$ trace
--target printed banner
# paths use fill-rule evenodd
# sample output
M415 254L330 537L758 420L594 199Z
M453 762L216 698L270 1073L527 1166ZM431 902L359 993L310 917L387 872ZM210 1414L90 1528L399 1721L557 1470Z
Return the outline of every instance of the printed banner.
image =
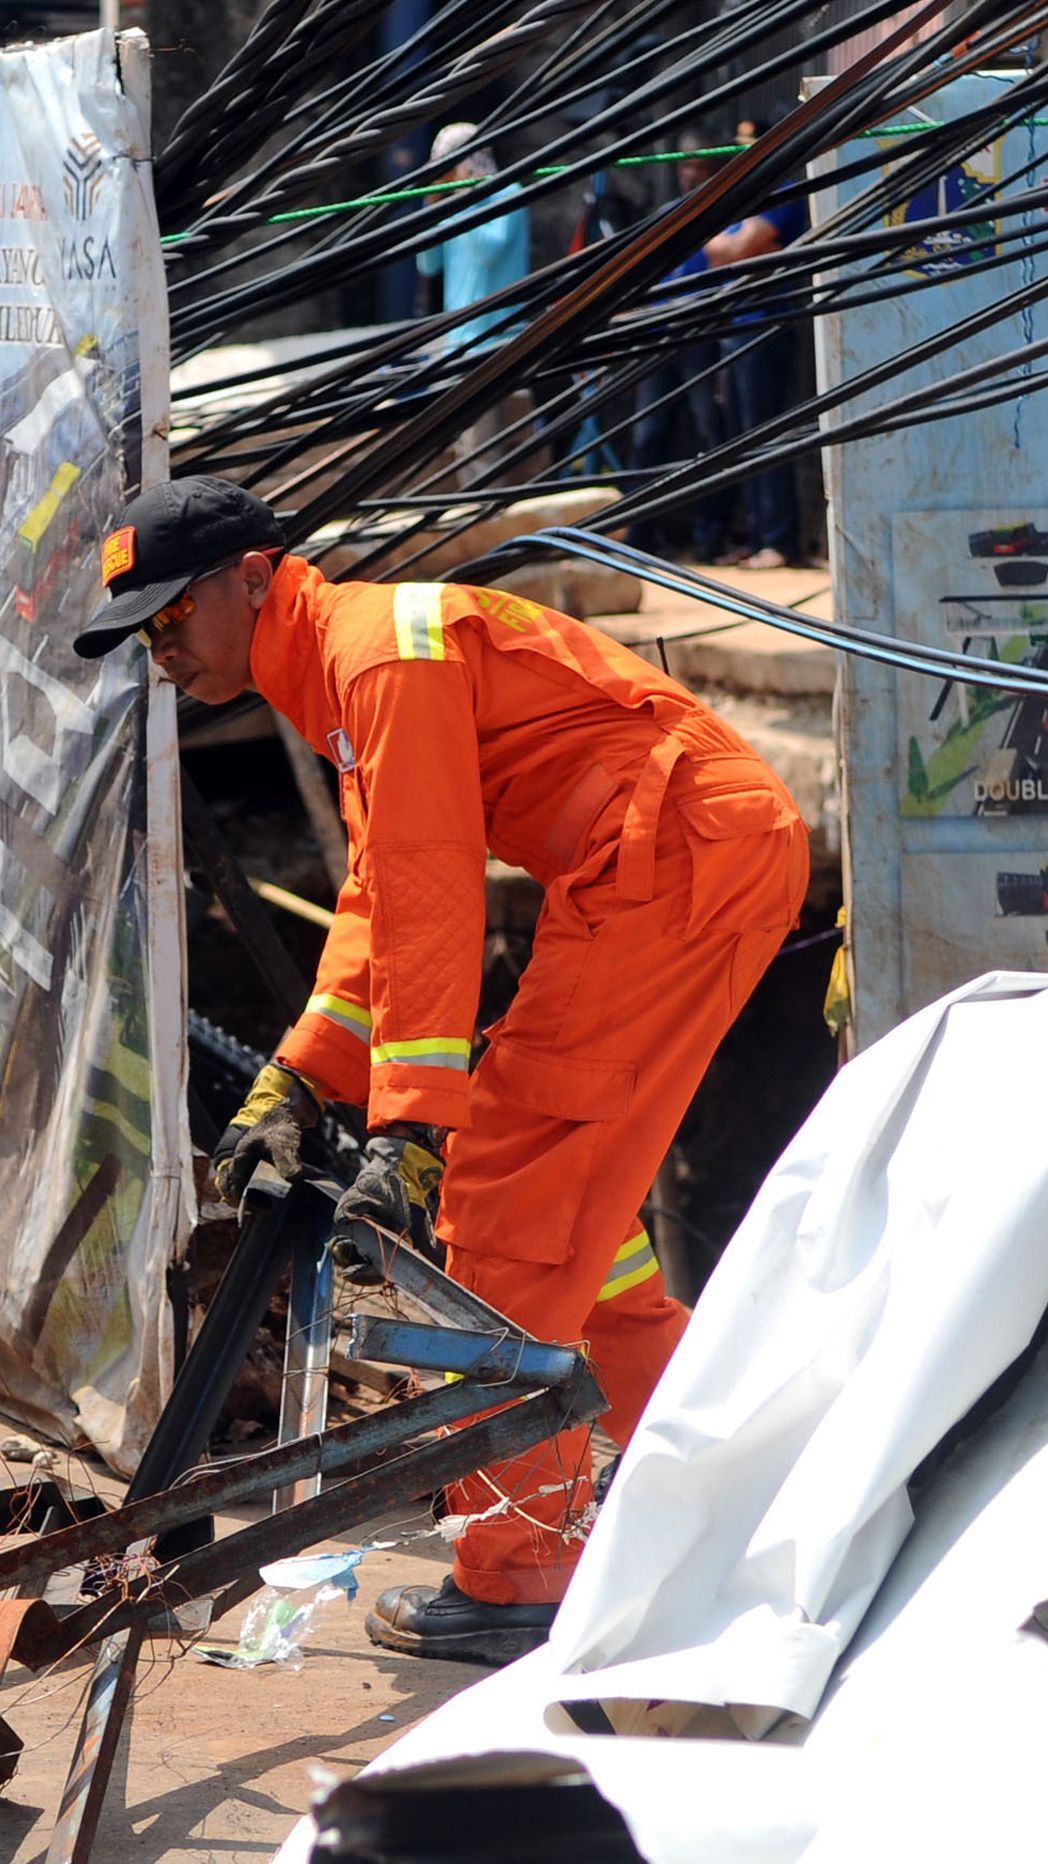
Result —
M892 528L897 634L915 642L1013 665L1048 668L1048 511L1037 507L1007 512L986 509L896 514ZM1018 695L950 680L938 684L910 678L899 681L898 700L900 811L909 820L948 817L1017 818L1048 815L1048 733L1044 724L1048 695Z
M854 1039L863 1048L915 1011L984 971L1045 968L1044 868L1048 857L1048 748L1044 702L842 656L838 717L842 756ZM1048 665L1048 508L1043 469L1048 433L1048 399L1043 392L849 444L826 454L835 603L840 618L908 641L1007 664ZM1048 129L1033 116L923 183L891 210L887 223L902 227L963 206L982 209L963 237L957 230L918 231L901 256L911 291L821 319L817 332L820 382L827 387L899 354L1044 278L1045 256L1027 249L1042 217L999 214L1000 203L1038 181L1048 150ZM1048 308L1041 300L906 371L876 398L893 397L1010 352L1013 380L1031 372L1023 350L1048 330ZM1015 77L983 73L951 82L934 96L935 115L949 120L999 100ZM856 177L818 195L817 218L824 218L866 184ZM900 173L897 138L881 141L885 176ZM868 151L869 143L843 146L835 160L843 167ZM1005 250L1009 262L984 269Z
M0 1181L5 1219L0 1233L0 1410L68 1443L88 1440L120 1471L135 1467L171 1372L166 1273L180 1227L178 1097L155 1087L153 1057L161 1027L165 1055L180 1055L181 978L154 976L155 909L169 911L175 885L155 886L157 868L178 880L177 810L155 808L145 746L175 742L170 692L151 695L146 659L135 645L94 663L76 658L70 642L99 599L98 545L129 492L143 481L143 430L147 481L164 473L164 453L154 434L166 411L167 305L148 167L148 67L142 35L98 32L0 55L0 779ZM143 417L142 355L151 371ZM152 816L167 817L166 844Z

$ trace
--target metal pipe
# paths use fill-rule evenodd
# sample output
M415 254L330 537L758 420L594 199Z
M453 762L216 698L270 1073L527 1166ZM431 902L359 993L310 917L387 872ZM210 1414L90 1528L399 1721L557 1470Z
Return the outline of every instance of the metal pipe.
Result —
M112 1511L32 1539L24 1547L8 1546L0 1553L0 1587L36 1585L62 1569L112 1555L207 1512L228 1508L253 1496L308 1477L342 1475L416 1436L456 1423L491 1402L491 1394L467 1381L400 1401L372 1417L333 1427L314 1439L303 1438L198 1473L174 1487ZM500 1402L526 1395L534 1387L523 1379L499 1387Z
M386 1363L446 1372L495 1384L520 1379L537 1388L562 1386L575 1370L580 1356L571 1349L535 1343L506 1323L495 1332L460 1329L441 1329L397 1319L372 1318L362 1315L353 1317L349 1330L351 1356L374 1363Z
M504 1461L569 1426L591 1420L603 1412L605 1401L593 1373L584 1364L572 1390L546 1391L488 1416L327 1490L319 1496L242 1529L209 1547L198 1549L129 1588L115 1607L108 1598L95 1599L63 1620L61 1654L70 1652L101 1633L109 1637L154 1615L165 1587L181 1602L218 1589L274 1559L294 1555L387 1509L414 1500L491 1462Z
M329 1211L322 1228L315 1221L305 1233L296 1237L293 1251L278 1439L281 1444L322 1434L327 1421L328 1385L331 1346L334 1262L326 1246L330 1227ZM274 1491L272 1506L275 1512L319 1493L320 1473L318 1469Z
M305 1200L313 1196L306 1186L290 1186L269 1167L257 1169L245 1195L245 1217L238 1242L128 1490L131 1502L165 1489L197 1461L204 1450L236 1374L244 1360L288 1259L292 1243L287 1220L292 1213L301 1219Z

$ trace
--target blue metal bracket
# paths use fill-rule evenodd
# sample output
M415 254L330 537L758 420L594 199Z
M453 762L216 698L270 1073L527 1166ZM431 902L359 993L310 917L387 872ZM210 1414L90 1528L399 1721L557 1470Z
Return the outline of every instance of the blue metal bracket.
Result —
M354 1356L365 1360L457 1374L483 1383L500 1384L510 1381L536 1388L557 1388L578 1372L580 1354L572 1350L533 1342L505 1323L495 1332L430 1326L405 1321L357 1316L350 1323L349 1333Z

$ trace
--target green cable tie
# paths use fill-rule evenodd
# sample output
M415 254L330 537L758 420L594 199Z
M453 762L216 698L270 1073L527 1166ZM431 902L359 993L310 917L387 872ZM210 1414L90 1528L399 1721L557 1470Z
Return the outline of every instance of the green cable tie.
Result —
M265 224L278 225L350 211L358 208L401 203L455 190L472 188L490 177L477 177L454 181L435 182L424 187L390 190L325 205L288 211L269 216ZM619 167L642 166L737 154L755 145L737 142L692 150L645 154L618 158L604 166ZM944 120L927 120L920 123L887 125L859 132L859 138L877 139L914 134L944 126ZM536 177L545 177L570 171L571 164L552 164L536 168L533 172ZM161 246L173 245L193 236L188 232L161 236ZM1027 122L1034 127L1048 127L1048 119L1031 118Z

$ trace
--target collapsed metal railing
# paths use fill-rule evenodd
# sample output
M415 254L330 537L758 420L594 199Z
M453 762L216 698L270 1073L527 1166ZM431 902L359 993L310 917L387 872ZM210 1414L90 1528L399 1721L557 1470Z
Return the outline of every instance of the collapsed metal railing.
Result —
M345 1186L311 1173L291 1186L262 1166L247 1189L238 1243L121 1508L0 1548L0 1588L17 1587L23 1596L0 1608L0 1644L7 1625L11 1658L38 1669L91 1644L101 1644L47 1859L49 1864L82 1864L90 1855L143 1640L161 1631L181 1635L180 1615L193 1601L208 1600L208 1622L216 1621L260 1586L259 1568L396 1507L601 1414L606 1403L583 1353L538 1342L381 1228L358 1225L353 1238L374 1276L414 1300L435 1324L358 1315L349 1325L357 1357L456 1374L455 1382L405 1398L372 1417L324 1429L332 1295L328 1242L335 1203ZM195 1470L238 1369L290 1259L291 1292L280 1439L278 1446L219 1467ZM212 1512L268 1492L276 1512L213 1542ZM38 1596L53 1575L87 1565L89 1593L60 1615ZM19 1740L5 1723L0 1728L0 1770L12 1771Z

